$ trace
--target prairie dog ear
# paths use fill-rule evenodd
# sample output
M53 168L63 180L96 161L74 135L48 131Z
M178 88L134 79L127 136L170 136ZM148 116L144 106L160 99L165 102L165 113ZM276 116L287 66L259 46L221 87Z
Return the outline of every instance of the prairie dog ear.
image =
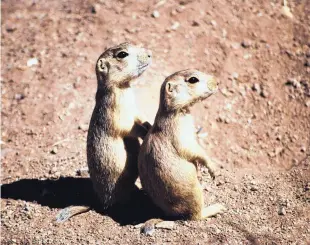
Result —
M106 74L108 73L108 63L105 58L100 58L97 62L97 68L99 72Z
M166 92L169 94L173 94L177 92L177 84L171 82L167 82L166 85Z

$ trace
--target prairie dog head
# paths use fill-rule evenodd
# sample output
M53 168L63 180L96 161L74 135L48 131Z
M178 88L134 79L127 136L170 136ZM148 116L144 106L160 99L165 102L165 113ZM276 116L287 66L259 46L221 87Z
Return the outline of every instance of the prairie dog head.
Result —
M112 47L106 50L98 59L96 65L96 71L98 82L98 86L110 87L114 86L121 87L130 87L130 81L136 78L142 74L151 63L152 58L152 54L149 50L133 45L129 43L122 43L122 44Z
M215 79L214 76L203 73L197 70L191 69L179 71L167 77L162 85L161 90L161 106L163 110L170 111L186 110L198 101L203 100L207 98L218 90L218 84Z

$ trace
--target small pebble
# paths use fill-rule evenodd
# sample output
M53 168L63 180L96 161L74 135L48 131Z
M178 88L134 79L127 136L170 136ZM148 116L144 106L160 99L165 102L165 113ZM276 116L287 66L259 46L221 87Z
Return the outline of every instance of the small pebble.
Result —
M225 38L227 37L227 33L226 29L223 29L222 32L222 37Z
M175 223L174 221L164 221L162 222L161 222L157 224L156 225L155 227L159 229L166 229L170 230L174 229Z
M259 94L261 92L261 88L259 84L258 83L254 83L256 84L253 84L252 89L253 91L257 91Z
M179 28L180 24L179 22L174 22L170 29L175 31L176 30Z
M293 17L293 13L292 15L290 8L288 6L284 6L281 8L281 12L283 15L292 19Z
M15 94L14 98L16 99L14 100L21 100L25 98L26 97L22 94Z
M57 151L57 147L54 147L51 151L50 153L53 154L57 154L58 150Z
M286 215L286 211L284 206L280 205L282 206L279 206L278 213L280 215Z
M233 72L232 74L232 78L236 80L238 79L239 75L237 72Z
M91 6L91 13L95 14L99 12L100 8L100 5L98 4L93 4L95 5Z
M194 20L192 23L192 26L199 26L200 25L199 22L198 22Z
M6 26L6 31L9 33L13 32L17 29L15 27L11 26Z
M83 131L87 131L88 129L88 125L86 124L82 124L78 126L78 129Z
M152 17L155 18L159 18L160 17L160 13L156 10L154 10L152 14Z
M293 78L289 78L286 83L286 85L290 85L296 88L297 88L301 86L299 82L298 83L297 79Z
M269 96L269 94L267 90L266 91L266 87L263 87L260 93L260 96L264 98L268 98Z
M134 229L140 229L144 224L145 223L141 223L136 225L135 224Z
M232 43L231 46L233 49L239 49L240 45L239 43Z
M32 58L27 61L27 66L30 67L38 64L38 59L36 58Z
M89 175L88 167L84 167L86 168L81 168L76 171L76 174L77 176L88 177Z
M211 20L211 24L214 28L215 27L217 26L217 22L215 20Z
M243 40L241 43L241 46L244 48L249 48L251 45L251 41L247 40Z

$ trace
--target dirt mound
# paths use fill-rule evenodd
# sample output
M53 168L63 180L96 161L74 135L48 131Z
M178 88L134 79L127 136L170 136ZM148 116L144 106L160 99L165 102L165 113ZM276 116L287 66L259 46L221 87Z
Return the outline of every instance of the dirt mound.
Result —
M287 1L293 18L283 14L282 1L186 1L15 1L3 0L2 5L1 29L2 45L1 79L2 87L2 197L1 202L2 244L241 244L306 244L309 238L310 124L310 5L307 0ZM222 166L222 175L212 182L202 168L202 183L205 189L206 203L223 202L229 209L227 213L208 221L192 222L178 221L173 230L157 230L153 237L145 237L133 226L142 220L136 207L122 210L119 216L128 213L137 218L125 223L115 216L102 214L92 211L78 216L63 224L55 223L55 216L60 209L70 205L84 205L93 203L93 195L87 176L81 177L79 170L86 167L86 134L94 103L96 84L94 65L99 55L105 48L124 41L141 44L154 52L154 62L135 86L137 100L141 109L152 122L158 106L159 88L165 77L178 70L189 68L196 68L216 75L220 82L220 92L193 108L197 127L202 127L200 142L213 160ZM146 208L142 201L137 208Z

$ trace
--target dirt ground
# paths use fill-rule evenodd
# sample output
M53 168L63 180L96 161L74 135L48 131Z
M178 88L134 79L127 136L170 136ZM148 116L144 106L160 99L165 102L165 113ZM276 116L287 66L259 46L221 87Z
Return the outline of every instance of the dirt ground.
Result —
M3 0L1 14L1 82L2 86L1 155L2 168L1 183L1 244L310 244L310 2L306 0L287 1L293 18L283 14L281 0L242 0L237 1L221 0L155 0L123 0L29 1ZM153 236L143 236L135 225L144 221L151 213L144 202L138 202L113 215L102 214L93 210L77 216L62 224L56 223L55 216L61 209L71 205L91 205L96 199L93 194L90 179L78 171L86 167L86 139L88 126L93 107L96 88L95 63L99 55L108 47L126 41L141 45L153 50L153 63L134 86L139 107L152 123L158 106L159 88L165 77L181 69L194 68L216 75L220 83L220 92L193 108L196 125L203 127L200 142L210 157L221 166L221 176L212 181L202 168L202 182L206 204L220 202L227 206L228 212L206 221L177 221L173 229L158 229Z

